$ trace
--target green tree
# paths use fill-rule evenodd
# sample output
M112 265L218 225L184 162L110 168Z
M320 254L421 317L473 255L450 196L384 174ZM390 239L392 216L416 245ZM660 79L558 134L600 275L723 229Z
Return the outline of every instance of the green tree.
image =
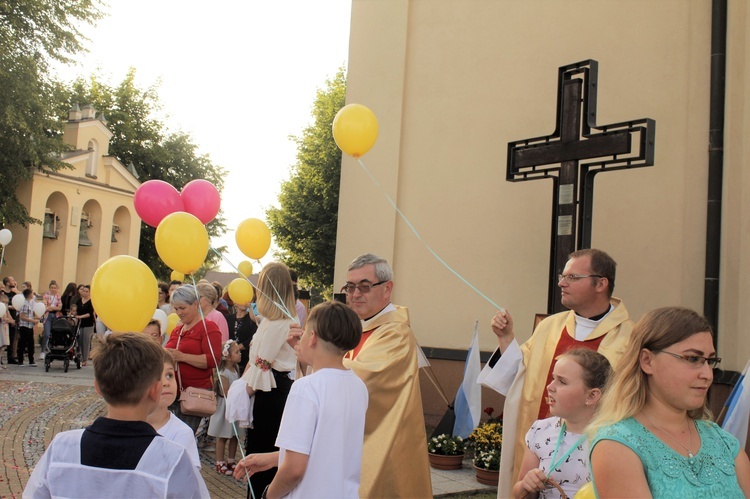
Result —
M313 301L319 301L319 294L330 298L333 281L341 162L342 153L335 144L332 134L332 124L336 114L345 105L346 87L345 70L341 67L334 78L326 81L326 88L318 90L312 109L314 123L303 130L301 137L293 137L297 145L297 162L292 168L289 180L282 183L279 198L280 208L271 207L266 213L268 224L280 249L277 255L284 263L298 272L301 282L312 287Z
M0 200L0 224L17 223L23 225L40 222L30 217L27 210L17 199L16 190L21 183L32 179L34 169L42 166L51 170L58 170L68 165L58 159L60 153L66 149L62 141L62 122L59 118L59 105L63 90L63 86L49 75L51 61L70 62L72 57L83 50L80 26L93 23L103 16L97 0L5 0L0 2Z
M121 83L113 87L95 76L87 80L79 79L71 85L67 101L71 103L90 104L105 114L108 128L114 133L108 151L126 165L133 164L141 182L153 179L165 180L179 190L194 179L204 179L210 182L221 192L224 182L225 170L212 162L208 155L201 155L189 135L183 132L167 132L165 124L155 117L161 108L158 96L158 84L146 89L139 88L135 81L137 72L132 67ZM139 258L151 267L157 277L167 281L171 271L159 258L154 244L155 228L142 223ZM222 213L206 226L210 237L220 236L226 229ZM220 257L210 251L201 273L216 266Z

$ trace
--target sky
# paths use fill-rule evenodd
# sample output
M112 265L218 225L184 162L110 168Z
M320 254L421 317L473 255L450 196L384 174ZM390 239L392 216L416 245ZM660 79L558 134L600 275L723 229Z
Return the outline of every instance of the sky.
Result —
M313 123L311 111L316 94L347 63L351 0L215 0L211 2L188 0L107 0L109 15L94 27L85 27L82 31L90 40L86 45L90 52L76 57L79 63L61 73L61 78L70 79L95 73L114 85L120 83L130 67L136 68L136 83L142 89L160 81L158 95L163 108L159 118L173 131L181 130L190 134L200 153L209 155L213 163L228 171L221 199L228 230L224 237L211 241L212 247L227 245L226 257L234 266L247 259L237 248L233 230L246 218L265 219L265 210L276 204L281 182L289 177L290 167L296 162L296 146L289 136L300 136L303 129ZM262 263L273 260L273 247ZM230 264L222 262L221 270L232 271Z

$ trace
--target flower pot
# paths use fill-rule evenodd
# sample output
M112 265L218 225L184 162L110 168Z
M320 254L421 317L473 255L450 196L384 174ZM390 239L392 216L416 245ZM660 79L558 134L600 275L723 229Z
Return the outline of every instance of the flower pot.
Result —
M498 485L499 475L499 470L489 470L477 467L478 466L474 465L476 476L478 482L485 485L496 486Z
M452 455L445 455L428 453L429 461L431 466L436 469L443 470L452 470L461 469L464 456L464 454Z

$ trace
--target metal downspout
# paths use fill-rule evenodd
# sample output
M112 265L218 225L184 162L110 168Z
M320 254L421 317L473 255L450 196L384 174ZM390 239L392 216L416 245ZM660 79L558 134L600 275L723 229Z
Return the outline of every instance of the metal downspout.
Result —
M725 98L727 15L727 0L712 0L710 99L709 141L706 257L704 293L704 314L714 329L714 346L718 345L719 285L721 254L721 219L723 172Z

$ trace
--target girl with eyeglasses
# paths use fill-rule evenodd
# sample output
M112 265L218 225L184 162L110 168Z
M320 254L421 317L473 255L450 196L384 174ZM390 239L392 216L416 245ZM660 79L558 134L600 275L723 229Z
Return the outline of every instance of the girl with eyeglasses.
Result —
M666 307L649 312L638 322L602 401L599 413L589 428L589 434L595 435L591 445L591 465L595 490L600 497L750 497L750 461L736 438L710 421L707 394L713 379L713 369L719 362L714 348L711 327L704 317L689 309L678 307Z

